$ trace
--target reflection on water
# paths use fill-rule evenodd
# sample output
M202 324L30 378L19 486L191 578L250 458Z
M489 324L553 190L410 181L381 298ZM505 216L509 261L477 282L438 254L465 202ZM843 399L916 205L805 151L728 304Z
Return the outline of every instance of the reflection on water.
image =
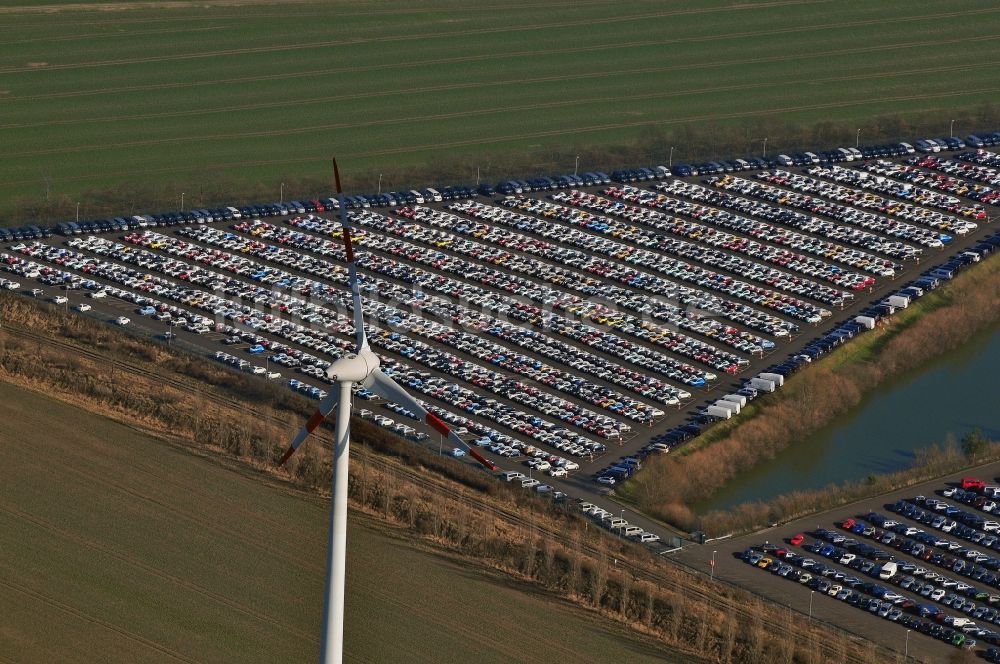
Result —
M837 419L806 441L796 444L775 458L736 480L710 500L696 506L698 511L726 508L745 501L767 499L792 490L820 488L829 484L862 478L870 474L898 470L912 462L914 449L944 441L949 435L957 439L978 427L989 437L1000 440L1000 326L981 334L961 348L943 355L921 369L889 380L850 414Z

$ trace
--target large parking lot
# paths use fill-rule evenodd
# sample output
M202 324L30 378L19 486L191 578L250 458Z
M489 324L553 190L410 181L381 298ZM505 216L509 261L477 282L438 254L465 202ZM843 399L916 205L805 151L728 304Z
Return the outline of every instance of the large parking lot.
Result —
M701 164L701 175L675 177L665 168L504 182L494 187L398 192L345 199L354 225L370 341L388 368L437 414L487 450L503 466L525 472L525 488L591 496L640 470L643 454L667 452L754 398L771 382L750 380L769 367L784 376L868 326L854 319L876 320L902 304L886 305L888 295L908 300L942 280L926 276L915 289L912 281L933 266L949 261L949 273L978 260L990 228L997 155L987 150L912 154L899 148L870 149L856 161L850 151L784 160ZM352 345L353 330L337 200L321 199L63 224L51 237L5 234L3 262L11 288L159 335L178 335L213 359L320 399L326 391L323 369ZM437 437L399 408L361 392L363 416L410 438L436 444Z
M715 550L715 576L754 590L803 614L838 626L917 657L942 662L958 648L973 649L995 662L1000 638L1000 526L997 503L1000 488L996 484L1000 464L992 464L965 475L956 475L789 523L753 535L686 548L668 555L707 573Z

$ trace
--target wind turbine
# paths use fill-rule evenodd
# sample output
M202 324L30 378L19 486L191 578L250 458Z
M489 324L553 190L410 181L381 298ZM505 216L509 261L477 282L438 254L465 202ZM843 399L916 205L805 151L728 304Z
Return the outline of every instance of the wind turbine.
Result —
M351 227L335 158L333 166L338 197L356 334L356 348L354 353L345 355L329 366L326 371L327 377L336 384L291 442L278 465L283 465L308 436L322 423L334 408L338 407L334 440L330 523L321 660L324 664L341 664L343 653L343 634L349 449L352 388L354 384L359 384L381 397L408 409L449 440L467 449L470 455L489 470L496 471L496 466L463 441L446 423L423 407L394 380L380 369L380 360L370 348L364 331L362 307L356 265L351 238Z

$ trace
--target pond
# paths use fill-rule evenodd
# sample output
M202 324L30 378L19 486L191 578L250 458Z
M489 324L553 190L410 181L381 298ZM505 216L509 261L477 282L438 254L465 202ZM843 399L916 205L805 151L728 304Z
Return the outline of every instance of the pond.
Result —
M987 437L1000 440L1000 329L999 325L982 333L960 348L940 356L922 368L890 380L867 398L851 413L837 419L815 434L810 441L797 444L733 482L709 500L695 506L697 512L728 508L743 502L768 499L793 490L808 490L904 468L914 460L913 450L944 441L950 436L957 440L979 427Z

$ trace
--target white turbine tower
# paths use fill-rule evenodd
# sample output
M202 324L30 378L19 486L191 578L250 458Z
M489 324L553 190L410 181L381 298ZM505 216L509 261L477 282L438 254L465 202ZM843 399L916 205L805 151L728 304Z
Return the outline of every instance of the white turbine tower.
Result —
M394 380L380 370L380 360L369 347L363 326L362 306L351 237L351 228L343 195L337 163L334 158L333 165L337 192L340 204L341 221L353 303L353 315L357 343L355 353L343 356L328 367L325 375L336 384L295 437L279 462L282 466L308 436L320 425L334 408L338 407L333 457L331 518L329 536L326 588L321 657L322 664L342 664L346 545L348 468L352 387L358 383L383 398L406 408L451 441L467 449L476 460L489 470L496 470L496 466L468 445L439 418L425 409Z

